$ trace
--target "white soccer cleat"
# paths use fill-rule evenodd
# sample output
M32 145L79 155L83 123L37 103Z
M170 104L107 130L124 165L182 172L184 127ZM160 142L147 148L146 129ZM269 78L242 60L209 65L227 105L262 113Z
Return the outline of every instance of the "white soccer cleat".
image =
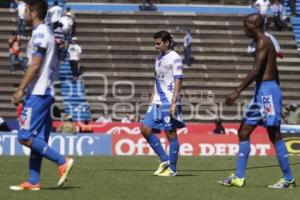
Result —
M60 174L60 178L57 184L57 186L61 187L61 186L65 185L64 184L67 180L69 174L72 168L74 163L74 159L70 158L66 158L66 162L62 165L61 164L58 168L58 173Z

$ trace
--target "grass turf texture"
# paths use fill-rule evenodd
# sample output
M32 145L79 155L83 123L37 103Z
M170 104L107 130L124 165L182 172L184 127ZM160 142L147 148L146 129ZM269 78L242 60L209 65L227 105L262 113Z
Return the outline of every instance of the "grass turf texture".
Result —
M279 180L282 176L277 163L276 157L250 157L248 164L246 186L243 188L224 187L217 184L217 180L224 178L234 171L235 157L180 157L178 165L178 177L157 177L152 175L154 171L159 164L156 157L75 157L75 165L71 173L70 179L63 188L57 188L56 185L58 178L56 171L56 166L51 162L44 160L41 179L42 179L43 190L39 191L11 191L8 189L11 184L17 184L24 180L27 176L28 157L12 157L0 156L0 200L30 199L31 200L57 200L61 199L66 200L82 200L120 200L183 200L198 199L233 200L258 200L281 199L298 200L300 196L300 186L294 189L278 190L267 188L267 184L272 184ZM300 157L290 157L291 166L297 182L300 184Z

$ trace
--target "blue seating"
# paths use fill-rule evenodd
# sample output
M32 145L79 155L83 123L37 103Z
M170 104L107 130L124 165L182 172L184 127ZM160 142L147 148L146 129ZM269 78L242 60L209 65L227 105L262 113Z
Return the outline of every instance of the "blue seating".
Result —
M80 121L89 120L91 116L91 114L89 106L86 99L84 90L85 90L83 82L81 80L73 81L72 80L72 75L70 66L68 62L62 62L60 66L61 95L63 100L64 110L64 112L71 115L73 120L76 121Z

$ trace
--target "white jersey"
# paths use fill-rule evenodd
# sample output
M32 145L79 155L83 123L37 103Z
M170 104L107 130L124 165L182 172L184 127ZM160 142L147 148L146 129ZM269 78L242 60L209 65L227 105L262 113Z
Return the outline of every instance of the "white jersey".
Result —
M254 4L259 10L260 14L265 15L266 15L271 5L269 0L257 0Z
M63 26L63 30L66 34L67 33L71 32L73 24L74 23L72 18L71 17L64 15L66 16L64 16L59 20L60 24L61 22Z
M54 91L53 84L57 77L59 68L59 62L57 53L55 40L54 36L52 32L46 24L41 24L33 29L32 36L28 44L27 51L28 62L28 66L31 64L33 56L43 56L43 60L38 73L35 79L31 84L29 88L29 92L34 95L50 95L54 96ZM39 48L45 49L44 55L39 52Z
M63 10L60 6L56 5L58 6L53 6L53 7L49 9L49 11L51 18L51 23L53 23L59 21L62 16L63 12Z
M156 57L155 66L155 91L154 89L155 94L153 100L152 99L152 104L160 104L158 105L166 104L170 104L173 96L173 93L175 85L175 80L177 79L181 79L183 76L183 66L181 57L174 51L171 51L165 55L160 55L157 59Z
M70 44L68 50L69 56L69 60L73 60L77 61L80 60L80 55L82 51L81 48L78 44Z
M24 19L25 12L26 6L27 5L23 2L20 2L18 5L17 9L18 13L19 20L20 19Z

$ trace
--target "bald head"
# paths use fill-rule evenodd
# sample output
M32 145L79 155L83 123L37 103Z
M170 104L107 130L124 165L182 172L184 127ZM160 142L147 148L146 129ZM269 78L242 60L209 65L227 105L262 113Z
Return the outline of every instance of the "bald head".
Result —
M245 15L244 21L244 25L248 25L246 26L251 27L262 31L264 28L264 18L258 13L253 13L251 14L250 14L246 16Z

